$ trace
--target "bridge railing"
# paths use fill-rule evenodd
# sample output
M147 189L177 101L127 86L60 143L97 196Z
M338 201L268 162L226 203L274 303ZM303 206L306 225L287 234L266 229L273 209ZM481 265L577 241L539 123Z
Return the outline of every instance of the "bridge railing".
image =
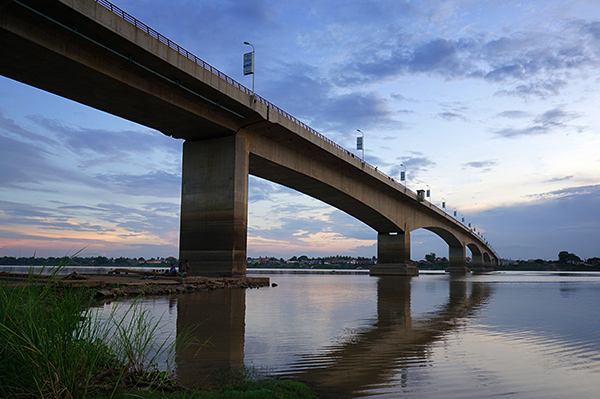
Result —
M137 19L109 1L107 0L95 0L95 2L109 10L116 15L146 33L150 36L158 40L200 66L214 74L248 95L253 95L257 101L265 105L274 110L286 119L300 126L340 150L346 153L351 154L348 150L326 136L322 134L282 109L261 96L254 93L242 84L227 75L171 40ZM366 162L362 162L367 166L378 173L392 180L392 178L380 171L374 166Z
M354 155L342 146L314 129L282 109L261 96L254 93L248 88L211 65L147 25L107 0L93 0L98 4L109 10L114 14L149 35L208 71L212 73L243 92L254 97L259 102L275 111L286 119L296 124L343 152L349 155ZM390 181L400 189L406 193L407 191L416 196L414 192L398 182L393 178L379 170L378 168L361 159L362 164L381 176ZM429 202L429 207L437 210L453 221L462 224L459 220L454 219L443 210ZM463 226L468 230L472 232L467 226ZM486 243L489 248L493 250L490 245Z

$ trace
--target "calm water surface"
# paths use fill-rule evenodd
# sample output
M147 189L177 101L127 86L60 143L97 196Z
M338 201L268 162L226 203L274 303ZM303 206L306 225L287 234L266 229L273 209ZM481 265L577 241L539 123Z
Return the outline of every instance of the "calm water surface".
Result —
M600 274L498 273L490 275L452 279L445 275L423 274L417 278L371 277L364 275L271 275L279 287L248 290L231 289L182 295L177 297L144 299L142 306L160 318L162 338L187 335L177 346L173 366L183 383L203 384L218 370L248 367L265 374L295 378L309 383L321 397L344 398L372 397L391 398L473 398L496 397L534 398L600 398ZM116 304L106 304L103 310L107 312Z

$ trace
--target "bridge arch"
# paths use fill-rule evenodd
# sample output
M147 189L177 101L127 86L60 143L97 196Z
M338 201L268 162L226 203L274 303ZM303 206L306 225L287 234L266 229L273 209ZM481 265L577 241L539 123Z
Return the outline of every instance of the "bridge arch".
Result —
M249 174L285 186L328 204L346 213L364 223L380 233L388 233L403 232L402 228L384 214L376 205L360 200L341 189L340 185L330 181L313 176L308 168L298 168L293 169L285 166L283 162L273 162L250 152L249 157Z
M411 233L416 230L423 229L433 233L444 241L448 246L448 257L449 266L461 264L459 265L465 264L465 258L466 252L465 247L461 240L456 235L446 228L439 226L426 225L411 229Z
M485 252L483 254L483 262L486 264L492 263L491 257L490 257L489 253Z
M468 242L467 247L471 252L471 264L474 266L481 265L483 262L483 254L479 247L474 243L469 243Z

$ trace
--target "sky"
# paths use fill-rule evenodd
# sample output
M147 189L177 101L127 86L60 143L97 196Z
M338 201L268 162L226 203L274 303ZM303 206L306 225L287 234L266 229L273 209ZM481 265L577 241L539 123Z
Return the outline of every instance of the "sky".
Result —
M433 203L445 204L483 232L501 258L556 259L559 251L568 250L586 258L600 255L600 74L600 4L594 0L528 1L312 1L182 1L118 0L114 3L248 87L252 81L242 73L242 54L250 49L242 43L249 40L256 48L256 92L353 152L358 128L365 134L365 159L397 179L404 164L410 189L431 188ZM64 256L80 250L86 256L177 256L182 142L150 129L0 76L0 256ZM261 179L249 177L248 256L336 255L375 256L376 232L350 216L315 199ZM412 233L412 256L416 261L430 252L447 257L447 245L432 233L419 229Z

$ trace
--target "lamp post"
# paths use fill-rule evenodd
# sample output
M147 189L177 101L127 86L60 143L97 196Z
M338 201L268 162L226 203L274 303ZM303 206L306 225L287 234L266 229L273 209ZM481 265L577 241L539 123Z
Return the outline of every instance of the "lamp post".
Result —
M255 90L254 86L255 80L254 66L255 50L254 46L250 43L244 40L243 44L251 47L252 51L244 54L244 75L252 74L252 94L254 97Z
M406 187L406 167L402 162L400 165L401 169L402 168L400 172L400 181L403 182Z
M364 164L365 153L364 155L364 134L360 129L356 129L357 132L361 134L361 136L359 137L357 137L357 150L362 150L362 159Z

